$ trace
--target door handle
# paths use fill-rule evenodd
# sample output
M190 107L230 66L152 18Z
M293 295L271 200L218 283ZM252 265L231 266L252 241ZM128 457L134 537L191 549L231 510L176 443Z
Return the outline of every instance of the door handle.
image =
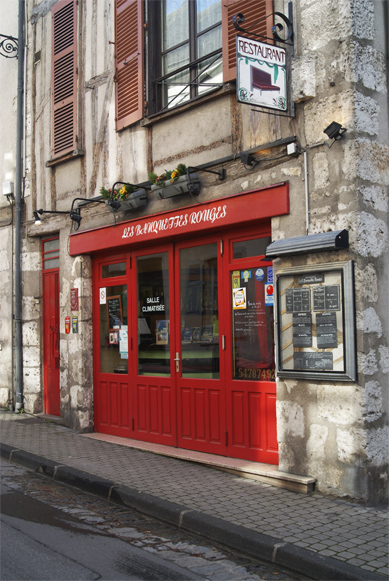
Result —
M176 372L179 372L180 368L180 359L179 352L176 352L176 358L174 360L176 363Z

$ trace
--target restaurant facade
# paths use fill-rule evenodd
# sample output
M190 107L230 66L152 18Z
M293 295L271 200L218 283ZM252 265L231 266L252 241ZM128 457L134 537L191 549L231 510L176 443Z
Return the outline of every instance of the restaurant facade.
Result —
M27 157L22 246L23 306L23 408L30 413L58 416L73 429L243 461L277 467L279 475L309 479L320 492L364 502L383 502L387 494L388 379L389 365L387 295L383 281L388 279L387 187L389 183L387 87L387 6L380 2L337 2L333 12L327 3L271 0L169 0L163 1L117 0L28 2L27 6L26 145ZM1 386L2 405L16 405L15 388ZM372 65L377 73L373 81L367 72ZM359 25L361 10L366 24Z

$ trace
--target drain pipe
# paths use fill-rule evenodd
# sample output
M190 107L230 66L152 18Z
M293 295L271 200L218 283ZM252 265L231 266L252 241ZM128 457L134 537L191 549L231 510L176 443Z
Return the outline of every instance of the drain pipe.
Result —
M309 233L309 194L308 173L308 159L307 152L305 149L304 154L304 163L305 185L305 199L306 221L306 235L310 234Z
M16 383L15 412L20 413L23 408L23 353L22 330L22 296L21 273L21 230L22 198L22 172L23 138L24 62L24 29L25 7L25 0L19 0L18 27L18 75L17 98L16 154L15 189L15 304L15 381Z

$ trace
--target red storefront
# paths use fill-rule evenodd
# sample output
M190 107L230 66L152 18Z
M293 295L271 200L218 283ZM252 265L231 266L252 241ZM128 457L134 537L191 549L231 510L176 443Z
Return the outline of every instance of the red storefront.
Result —
M276 424L276 398L273 310L271 302L272 264L263 260L266 248L271 239L270 217L289 213L288 183L274 186L121 223L117 225L71 234L70 239L70 255L92 254L93 262L94 418L96 431L139 440L266 463L278 464Z

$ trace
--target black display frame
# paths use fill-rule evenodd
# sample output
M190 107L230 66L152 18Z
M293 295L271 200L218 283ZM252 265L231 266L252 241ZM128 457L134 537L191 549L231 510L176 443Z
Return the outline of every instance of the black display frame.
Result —
M347 261L280 268L275 271L275 315L276 337L276 363L277 377L303 379L351 382L357 381L356 332L355 314L354 267L353 261ZM304 310L298 311L299 291L304 289ZM338 368L334 370L333 355L336 349L338 350L336 363ZM338 284L327 284L339 274ZM300 335L296 328L300 323L302 331ZM327 300L322 298L324 294L328 294ZM342 337L343 341L338 343L338 337ZM317 329L322 325L321 334ZM296 299L297 307L292 303ZM289 357L285 356L288 348ZM299 323L297 316L302 317ZM307 300L308 293L311 298ZM321 307L319 301L323 301ZM328 347L323 347L327 343Z

